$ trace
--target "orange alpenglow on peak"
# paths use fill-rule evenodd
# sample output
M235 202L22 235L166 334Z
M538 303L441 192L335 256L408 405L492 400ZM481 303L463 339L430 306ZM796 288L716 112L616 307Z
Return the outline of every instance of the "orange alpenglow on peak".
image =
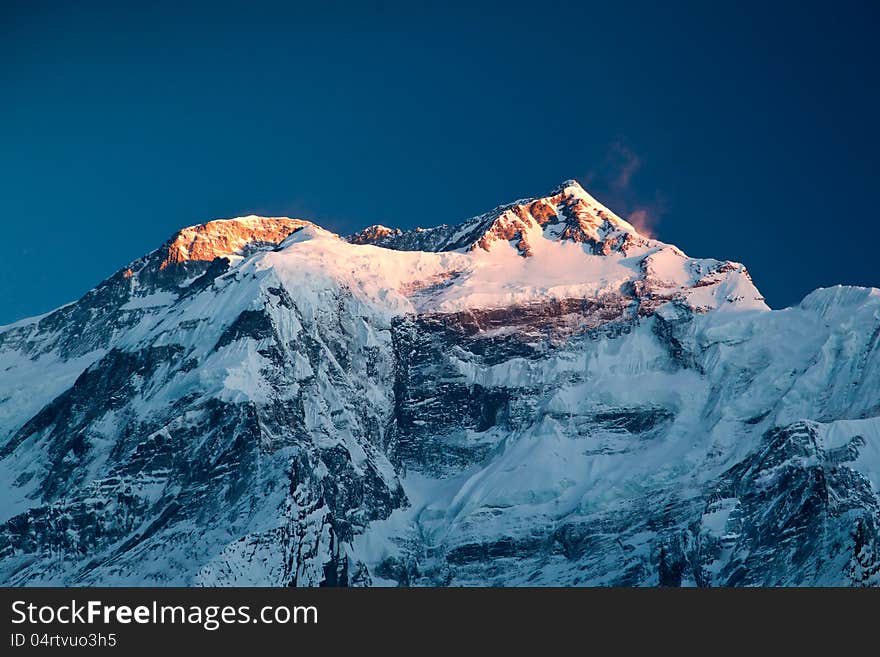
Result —
M260 217L251 215L244 217L216 220L182 229L165 245L166 255L159 268L163 270L168 266L190 261L211 261L218 257L223 257L243 253L249 246L262 245L277 245L298 229L312 223L304 220L281 217Z
M356 244L369 244L390 236L401 234L401 229L393 229L380 224L376 224L368 227L351 236L350 242Z
M606 254L617 251L624 253L647 244L650 240L633 226L596 200L576 180L566 180L545 196L522 199L503 205L483 214L453 225L446 224L432 228L404 230L373 226L348 237L349 241L356 244L370 244L398 250L457 251L491 250L509 244L525 257L532 255L537 240L568 241L582 243L595 254Z

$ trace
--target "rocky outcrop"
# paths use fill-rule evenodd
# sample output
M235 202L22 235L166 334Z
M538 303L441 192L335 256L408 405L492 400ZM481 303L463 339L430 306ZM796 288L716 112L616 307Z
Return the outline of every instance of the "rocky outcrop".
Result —
M531 256L530 235L535 232L560 240L586 244L596 254L607 254L617 251L626 253L627 247L648 245L649 240L638 235L635 228L596 201L574 179L565 182L544 198L526 199L500 206L489 212L456 225L446 225L428 229L418 228L410 231L394 230L381 226L372 226L347 238L354 244L372 244L386 248L405 250L445 251L482 249L488 251L497 243L512 243L522 256Z

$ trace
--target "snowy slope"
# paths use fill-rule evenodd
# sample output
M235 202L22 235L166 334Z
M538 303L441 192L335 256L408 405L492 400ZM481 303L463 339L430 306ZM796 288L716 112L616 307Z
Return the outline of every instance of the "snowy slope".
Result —
M130 264L79 300L45 316L0 329L0 522L0 580L7 584L408 585L745 585L878 584L880 503L880 291L860 288L818 289L795 308L769 311L742 264L689 257L673 246L644 237L570 180L544 197L517 201L456 225L405 232L376 226L344 239L302 219L248 217L216 221L182 230L159 249Z

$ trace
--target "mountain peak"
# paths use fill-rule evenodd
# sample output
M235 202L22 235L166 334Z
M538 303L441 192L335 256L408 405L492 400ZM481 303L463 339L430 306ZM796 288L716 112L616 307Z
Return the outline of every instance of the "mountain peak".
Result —
M545 196L526 198L499 206L488 212L457 224L409 230L392 229L381 226L372 226L349 237L350 243L369 244L403 251L468 251L476 249L490 250L501 247L506 243L515 248L525 257L531 256L535 242L541 239L578 242L596 254L605 255L613 251L624 252L633 245L644 246L653 242L637 232L636 228L597 201L573 178L564 181Z
M580 183L574 179L567 179L562 182L553 189L548 195L551 196L564 193L568 191L576 193L587 193Z
M260 217L253 214L236 218L215 220L181 229L161 248L164 256L160 265L161 270L186 262L197 261L211 261L218 257L225 257L241 254L253 247L278 245L297 229L312 223L304 220L281 217Z
M347 239L354 244L374 244L381 240L392 236L399 235L402 231L399 229L393 229L380 224L374 224L352 235Z

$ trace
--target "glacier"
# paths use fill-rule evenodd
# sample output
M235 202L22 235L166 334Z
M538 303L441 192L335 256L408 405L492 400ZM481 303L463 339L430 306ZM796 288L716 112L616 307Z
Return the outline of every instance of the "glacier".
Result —
M814 291L795 307L772 311L740 263L689 257L676 247L645 236L570 180L543 197L520 199L458 224L408 231L376 225L344 238L302 219L249 216L185 228L156 250L127 265L78 300L43 316L0 328L0 582L6 585L431 586L877 586L880 571L880 290L842 286Z

